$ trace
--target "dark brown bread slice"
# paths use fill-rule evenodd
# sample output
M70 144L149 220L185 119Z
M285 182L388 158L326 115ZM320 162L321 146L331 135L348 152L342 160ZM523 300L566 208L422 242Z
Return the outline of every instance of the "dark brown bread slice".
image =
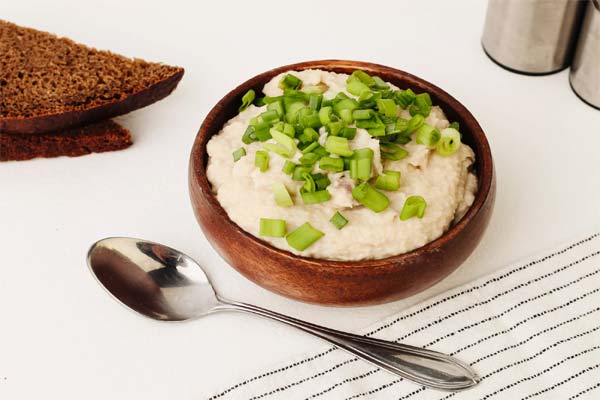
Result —
M0 133L0 161L26 160L38 157L48 157L68 156L72 157L95 153L118 150L129 147L132 143L130 132L111 120L109 120L69 130L64 132L35 135L8 134Z
M145 106L164 98L174 90L184 73L184 69L136 59L131 59L105 51L99 51L74 42L66 38L59 38L52 34L18 26L0 19L0 133L36 134L59 131L110 118Z

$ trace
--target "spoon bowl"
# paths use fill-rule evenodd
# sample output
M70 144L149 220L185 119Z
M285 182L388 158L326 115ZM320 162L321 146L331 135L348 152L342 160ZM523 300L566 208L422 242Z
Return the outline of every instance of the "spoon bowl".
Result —
M342 332L303 321L256 306L224 299L215 293L209 280L199 264L184 254L172 248L156 243L138 239L122 237L111 237L96 242L89 250L87 260L91 271L101 285L120 303L144 316L163 321L182 321L195 319L219 311L242 311L281 322L317 336L350 353L390 372L423 385L441 390L452 391L468 389L478 383L477 375L468 365L450 356L437 352L402 344Z
M167 246L138 239L123 237L112 237L98 241L90 248L87 259L89 267L99 282L115 299L129 308L145 316L162 321L180 321L198 318L213 311L219 303L211 284L203 270L188 256Z

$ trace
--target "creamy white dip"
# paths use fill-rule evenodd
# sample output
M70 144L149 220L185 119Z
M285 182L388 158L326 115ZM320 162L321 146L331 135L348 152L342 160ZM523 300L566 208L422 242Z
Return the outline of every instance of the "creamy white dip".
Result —
M318 204L304 205L298 192L303 183L295 181L281 171L286 159L274 153L270 153L269 169L263 174L254 164L256 150L263 150L260 141L245 145L241 140L251 118L266 110L266 106L258 107L252 106L228 121L219 133L211 138L207 145L209 157L207 175L219 202L233 221L246 231L258 237L260 217L286 220L288 233L307 222L326 235L301 253L290 247L284 238L259 237L273 246L304 256L336 260L353 260L378 259L400 254L420 247L442 235L454 221L460 219L472 204L477 187L477 178L469 169L476 157L469 146L462 144L456 153L445 157L413 140L404 146L410 155L399 161L381 160L378 142L363 129L358 129L356 136L350 143L350 149L373 148L375 155L373 164L376 171L393 170L401 172L400 190L384 192L390 201L390 206L378 214L358 203L350 194L354 184L347 171L340 173L327 173L331 182L327 189L331 195L331 200ZM356 99L345 90L348 75L316 70L291 72L303 81L304 85L315 85L322 82L329 86L323 97L331 100L341 91ZM423 218L413 218L403 221L398 218L407 196L421 195L426 201L427 207ZM270 185L277 182L284 183L295 202L292 207L281 207L276 204ZM441 108L433 106L426 123L441 130L450 126ZM263 91L266 96L278 96L284 93L278 86L283 74L266 83ZM329 220L338 210L350 222L339 231ZM247 154L235 163L232 157L232 152L243 146ZM409 111L401 110L399 116L410 119ZM297 161L302 154L298 151L292 161ZM324 142L326 135L322 129L320 142ZM314 172L328 172L319 170L318 163Z

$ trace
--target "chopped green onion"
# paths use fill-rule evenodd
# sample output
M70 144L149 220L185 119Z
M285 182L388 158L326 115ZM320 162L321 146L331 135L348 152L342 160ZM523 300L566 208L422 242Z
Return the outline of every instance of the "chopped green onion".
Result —
M418 114L416 114L409 120L406 126L404 133L410 135L412 134L424 124L425 119L422 115Z
M459 148L461 144L461 140L460 133L455 129L451 128L447 128L441 131L441 137L439 141L436 146L437 153L443 156L449 156L455 153Z
M342 110L348 110L352 111L358 107L358 103L354 99L347 98L336 101L333 106L333 110L338 116Z
M313 169L313 166L302 166L298 165L294 170L293 174L292 175L292 180L297 181L303 181L305 180L304 176L306 175L304 174L310 174Z
M301 196L304 204L310 205L311 204L316 204L324 202L330 200L331 196L327 190L319 190L321 191L307 192L301 192Z
M302 174L302 178L304 181L304 183L300 190L302 191L300 192L314 192L317 190L315 182L312 174L306 172Z
M343 171L344 169L344 164L343 159L340 158L324 157L319 160L319 168L326 171L339 172Z
M235 162L239 161L242 157L246 155L246 151L245 148L241 147L240 147L232 153L233 158L234 162Z
M382 190L391 191L398 191L400 184L401 173L397 171L384 170L382 174L377 177L375 184L375 188Z
M286 221L279 219L274 219L260 218L259 229L259 236L278 237L284 237L286 233Z
M321 82L316 85L311 85L305 86L302 88L302 92L309 94L321 94L327 91L328 90L328 86Z
M291 137L277 130L278 129L271 128L270 133L272 137L277 143L280 148L281 152L276 152L281 155L289 157L293 157L297 150L297 146L295 140Z
M353 119L358 120L366 120L371 119L374 115L374 111L370 109L357 109L352 112L352 115Z
M362 82L360 79L353 75L348 77L346 84L346 90L350 93L354 95L359 96L365 93L370 91L369 86Z
M303 149L302 150L301 152L304 154L310 153L311 152L320 146L318 142L316 141L311 143Z
M255 91L251 89L250 89L243 95L242 99L242 103L239 108L237 112L241 112L245 110L251 105L255 98Z
M285 115L284 114L283 101L280 99L267 105L267 111L275 111L280 119L281 118Z
M312 110L316 111L320 109L321 103L323 98L322 94L318 94L314 93L309 95L309 108Z
M325 106L327 107L322 107L319 111L318 115L321 123L322 125L326 125L333 121L332 120L333 108L330 106Z
M397 91L394 93L396 102L404 109L405 109L415 101L416 96L414 92L410 89L405 89L407 90L401 90Z
M276 202L279 206L284 207L288 207L294 204L292 199L286 187L283 183L278 182L273 184L272 184L271 188Z
M319 135L314 128L305 128L302 134L298 137L301 143L305 144L307 143L311 143L316 141L319 139Z
M365 72L361 70L355 70L351 75L351 76L356 78L360 81L366 85L370 87L375 85L376 83L375 79Z
M341 121L338 121L334 122L330 122L326 127L326 129L330 136L337 136L341 130L344 126L344 123Z
M425 210L427 206L426 202L423 197L419 196L409 196L406 200L400 214L400 220L404 221L411 218L415 216L421 219L424 215Z
M331 182L328 177L324 174L319 173L317 174L313 174L312 176L315 183L315 186L317 191L326 189L329 185Z
M282 89L299 89L302 85L302 80L291 74L286 74L280 81L278 86Z
M271 139L271 135L269 131L270 129L269 124L264 122L260 122L253 126L254 128L254 133L257 139L262 142Z
M372 136L377 137L384 136L386 135L386 131L385 126L381 126L383 127L379 127L367 129L368 133Z
M339 230L341 230L348 222L348 221L343 215L338 212L336 212L330 220L331 223Z
M457 121L450 123L449 128L456 129L454 130L460 131L460 126L459 122L455 122Z
M263 121L270 124L279 121L279 115L277 111L275 110L269 110L260 114L259 116L262 120Z
M308 108L303 108L305 109L300 110L298 114L298 121L301 126L305 128L308 127L313 128L317 128L321 126L321 123L317 112Z
M286 236L286 240L291 247L299 251L303 251L309 247L323 236L324 236L324 233L314 228L310 223L307 222Z
M309 153L304 154L303 156L299 158L299 161L301 165L310 166L314 165L319 159L320 158L317 154L309 152Z
M349 149L348 139L342 137L332 136L328 136L325 143L325 149L330 153L348 157L352 155L353 151Z
M417 95L416 95L414 103L409 110L412 116L419 114L426 117L430 114L432 103L431 99L428 93L422 93Z
M376 76L372 77L372 78L374 82L374 85L371 85L376 89L382 90L383 89L389 89L389 85L383 81L380 77Z
M380 99L376 102L379 112L387 117L392 117L397 116L398 111L398 107L393 100L389 99Z
M293 173L295 168L296 168L297 164L288 160L286 160L282 168L282 172L287 175L291 175Z
M265 172L268 170L269 166L269 154L265 151L260 150L256 152L255 157L255 166L258 167L261 172Z
M320 157L324 157L329 155L325 148L319 145L318 147L312 151Z
M357 130L357 128L351 127L344 127L338 132L338 136L347 138L348 140L352 140L356 136Z
M352 111L349 109L341 109L339 113L341 120L348 124L350 124L355 121L354 120L352 116Z
M416 143L424 145L430 148L435 148L439 140L440 140L441 134L439 130L427 124L425 124L416 131Z
M352 194L353 198L366 207L370 209L375 212L380 212L386 209L389 205L389 199L382 193L378 191L366 182L364 182L352 189Z
M350 172L350 178L354 179L367 180L371 177L372 167L372 162L374 155L373 150L369 148L363 148L355 151L353 156L350 162L349 168Z
M404 158L408 155L408 151L396 144L390 143L380 143L381 157L385 159L396 161Z
M258 140L255 133L255 127L250 125L248 125L244 134L242 137L242 142L245 144L249 144L253 142Z

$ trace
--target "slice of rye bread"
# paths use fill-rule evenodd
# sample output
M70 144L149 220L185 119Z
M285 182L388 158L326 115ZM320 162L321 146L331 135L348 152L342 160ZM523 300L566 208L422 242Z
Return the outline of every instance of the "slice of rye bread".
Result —
M174 90L184 73L183 68L175 67L128 58L105 51L96 50L52 34L18 26L12 23L0 20L0 132L19 134L36 134L63 131L69 128L85 125L127 113L155 102L167 96Z
M27 160L38 157L49 157L67 156L74 157L94 153L118 150L129 147L133 142L129 131L111 120L107 120L85 126L71 129L63 132L34 135L10 134L0 133L0 161Z

